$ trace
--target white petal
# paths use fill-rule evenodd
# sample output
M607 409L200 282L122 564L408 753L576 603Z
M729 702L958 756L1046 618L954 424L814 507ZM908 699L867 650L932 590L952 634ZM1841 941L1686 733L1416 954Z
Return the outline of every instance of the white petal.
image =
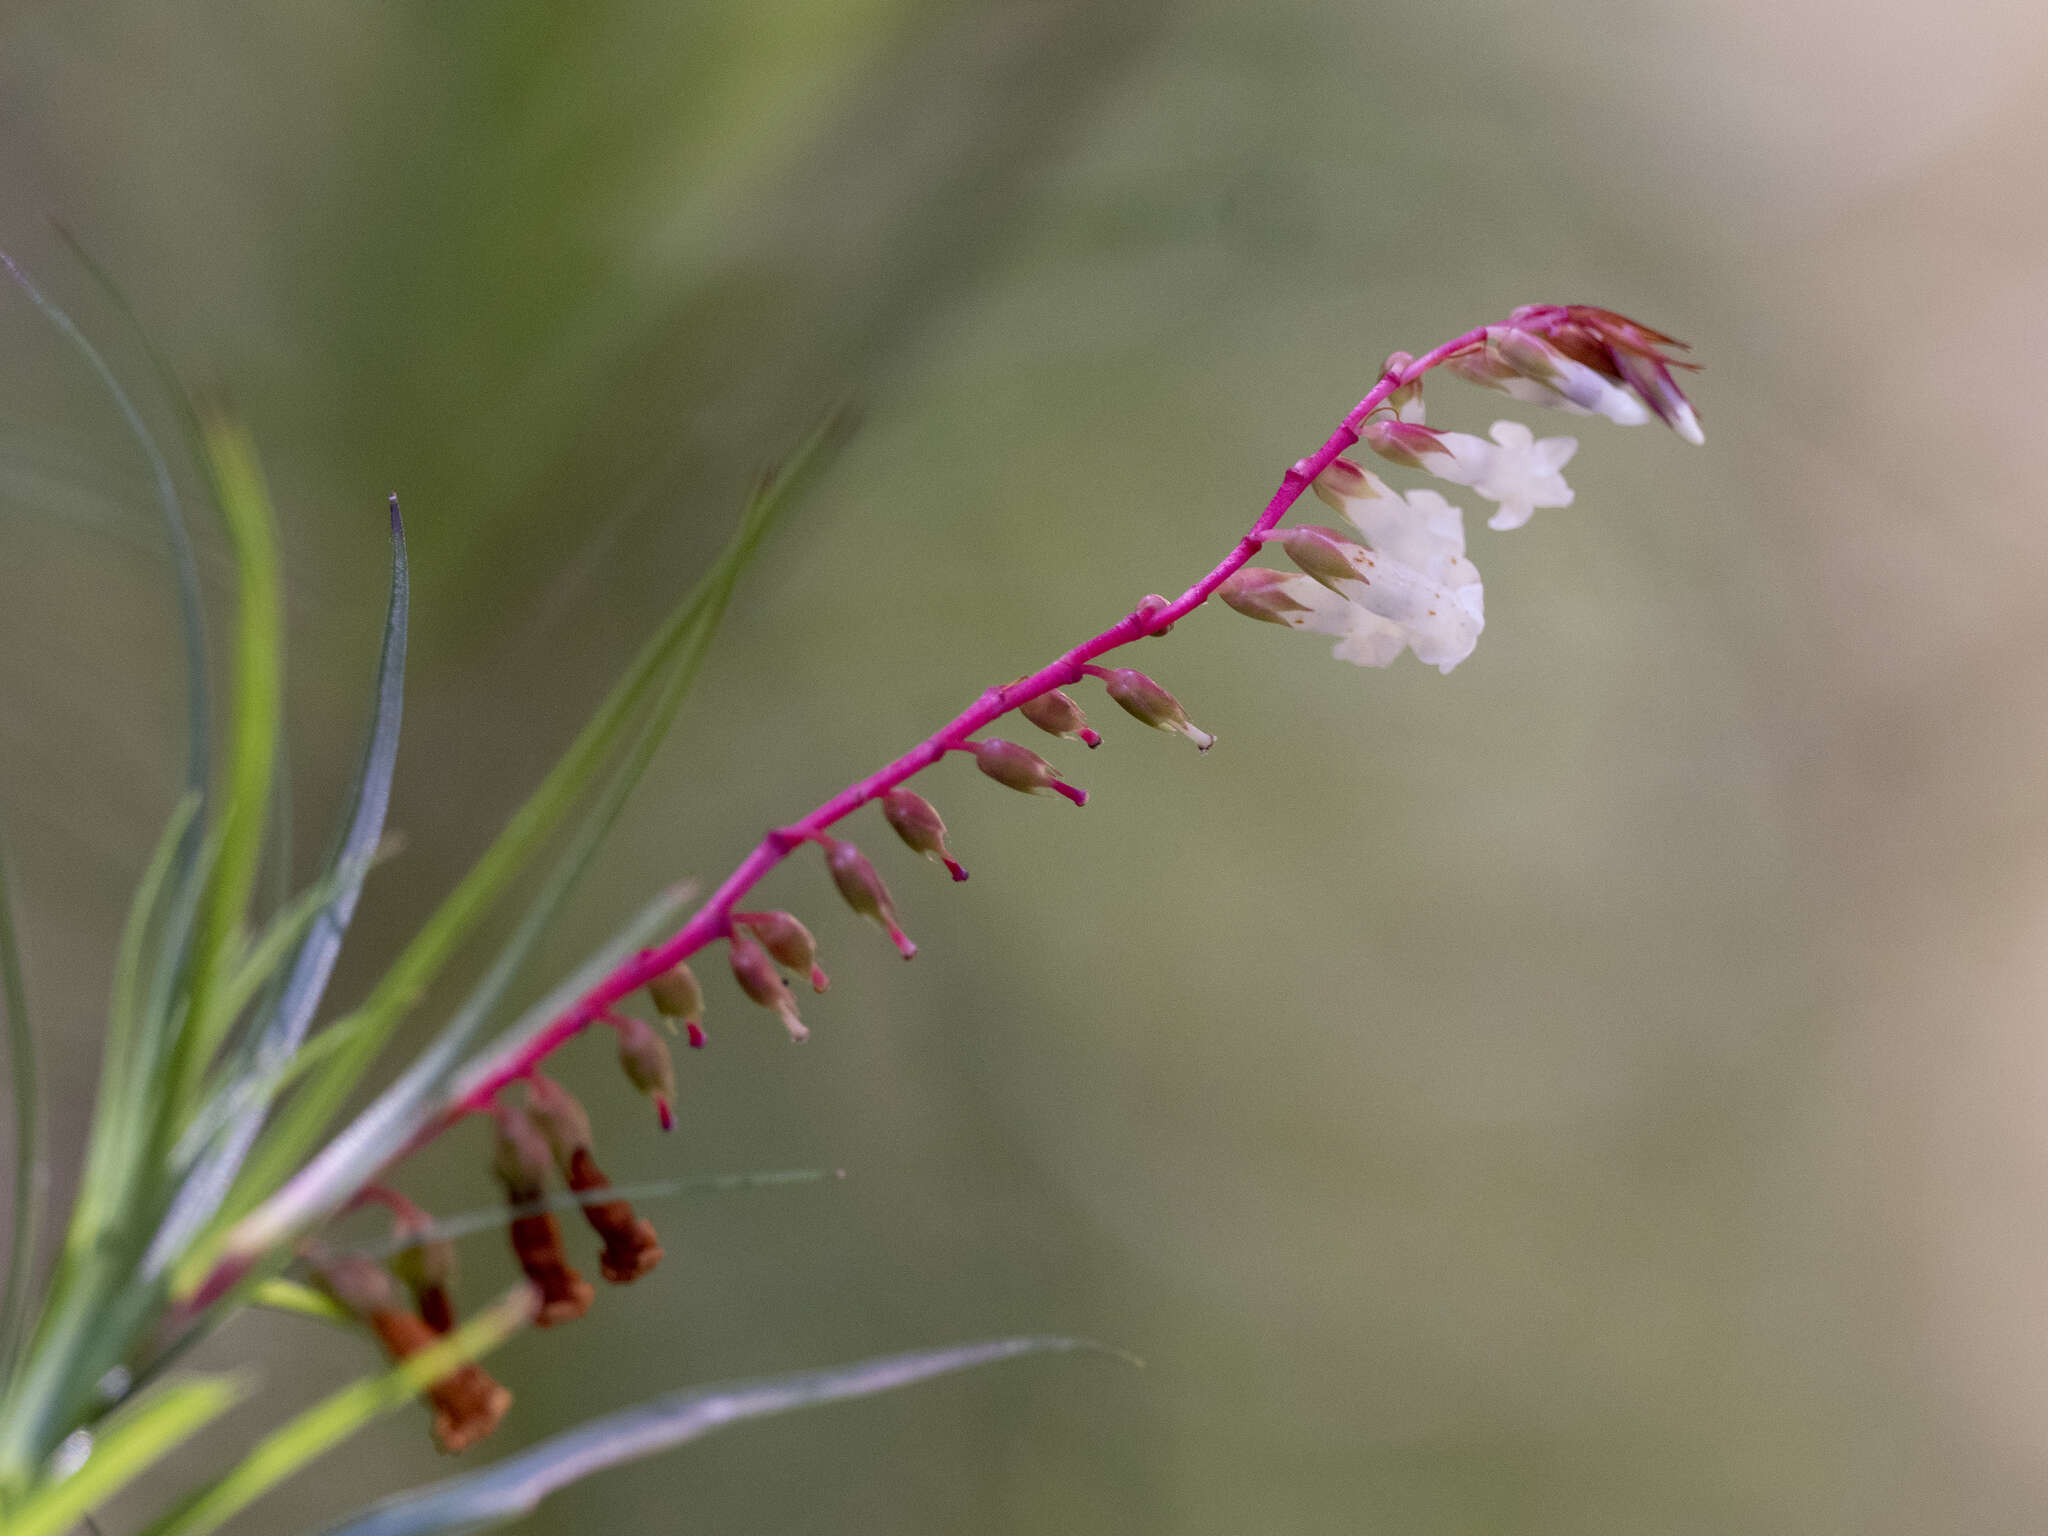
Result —
M1425 466L1431 474L1455 484L1475 485L1489 474L1501 450L1494 445L1469 434L1447 431L1439 435L1440 452L1428 455Z
M1347 632L1332 649L1333 657L1363 667L1383 668L1389 666L1407 648L1408 634L1398 625L1360 609L1353 609L1354 618Z
M1650 413L1641 400L1632 393L1588 369L1587 373L1598 388L1587 390L1590 412L1599 414L1619 425L1642 425L1650 419Z

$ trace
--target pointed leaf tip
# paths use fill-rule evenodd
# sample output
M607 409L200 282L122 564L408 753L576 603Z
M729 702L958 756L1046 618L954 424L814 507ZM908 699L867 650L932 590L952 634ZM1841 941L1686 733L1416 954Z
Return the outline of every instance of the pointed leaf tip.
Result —
M674 1447L735 1422L897 1389L934 1377L1031 1353L1089 1351L1129 1357L1085 1340L1051 1336L1026 1336L886 1356L849 1365L684 1391L596 1418L481 1471L392 1497L327 1530L324 1536L429 1536L436 1532L479 1531L531 1513L551 1492L593 1474Z

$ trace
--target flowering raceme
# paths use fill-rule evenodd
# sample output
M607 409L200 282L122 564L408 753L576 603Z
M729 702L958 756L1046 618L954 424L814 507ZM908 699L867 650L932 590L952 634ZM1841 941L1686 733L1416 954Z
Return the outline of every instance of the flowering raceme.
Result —
M1362 548L1328 528L1288 528L1258 533L1260 543L1278 545L1304 573L1298 577L1247 565L1226 576L1216 594L1247 617L1339 638L1332 654L1360 666L1387 667L1406 649L1446 674L1472 653L1484 624L1483 586L1466 552L1461 509L1426 488L1398 494L1349 459L1334 455L1312 484L1319 497L1346 516L1367 541ZM1608 311L1582 306L1534 306L1519 310L1507 325L1486 327L1434 356L1459 376L1526 401L1630 425L1646 422L1653 411L1691 442L1703 442L1695 413L1670 376L1674 360L1663 349L1683 345ZM1537 508L1569 506L1575 497L1560 472L1578 450L1575 437L1536 437L1526 424L1505 419L1492 424L1490 440L1426 425L1419 366L1404 352L1390 356L1382 377L1400 382L1368 411L1355 436L1382 458L1472 489L1498 506L1487 526L1501 532L1525 526Z
M595 1025L615 1030L620 1065L632 1086L653 1097L664 1128L673 1123L677 1068L660 1033L630 1008L642 1005L701 1049L708 1005L690 959L722 943L738 994L779 1016L793 1042L811 1038L812 1025L799 1017L792 978L819 995L827 986L811 927L786 909L743 910L744 899L777 867L814 847L845 905L880 928L906 961L917 954L882 876L841 823L872 805L910 851L964 881L938 809L907 782L958 755L1004 788L1089 804L1056 763L989 729L1012 713L1060 746L1102 744L1072 691L1096 682L1127 717L1208 750L1216 741L1150 673L1099 661L1135 641L1160 638L1214 596L1250 618L1332 638L1334 656L1362 667L1387 667L1405 652L1446 674L1473 654L1486 623L1484 585L1468 551L1463 510L1433 487L1394 488L1344 454L1360 443L1385 461L1468 489L1496 505L1489 528L1518 529L1539 509L1573 504L1562 471L1579 444L1503 419L1484 438L1427 423L1423 380L1438 368L1522 402L1633 426L1656 415L1689 441L1701 440L1697 416L1673 379L1681 344L1610 311L1584 306L1531 306L1420 355L1390 355L1377 382L1318 451L1292 466L1264 510L1218 565L1173 599L1148 595L1109 627L1013 682L990 689L920 744L765 837L674 933L656 942L668 905L626 946L595 961L495 1043L435 1079L410 1074L230 1227L183 1303L192 1318L377 1189L409 1243L432 1226L381 1180L414 1149L470 1116L489 1122L512 1256L539 1298L533 1322L568 1325L597 1303L598 1290L577 1270L549 1191L562 1184L601 1244L596 1260L605 1281L622 1286L652 1272L663 1255L655 1230L597 1166L591 1114L540 1068L550 1055ZM453 1319L452 1266L437 1251L417 1253L399 1274L415 1292L416 1313L354 1259L325 1269L327 1287L401 1359ZM434 1397L442 1442L452 1448L486 1434L510 1401L488 1378L463 1377ZM1308 489L1341 515L1348 528L1284 522ZM1261 551L1286 557L1293 570L1251 565Z

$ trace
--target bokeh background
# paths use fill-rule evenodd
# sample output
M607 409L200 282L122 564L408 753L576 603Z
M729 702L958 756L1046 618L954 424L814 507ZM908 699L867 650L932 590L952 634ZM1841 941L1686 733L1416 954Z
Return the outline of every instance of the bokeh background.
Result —
M762 829L893 754L976 693L1207 567L1398 345L1416 350L1528 300L1594 300L1694 341L1709 445L1582 423L1576 506L1476 546L1492 627L1459 671L1354 672L1298 636L1204 612L1144 659L1222 741L1208 757L1110 719L1102 751L1053 753L1096 797L1082 814L942 768L929 783L976 878L957 889L864 827L924 952L904 967L801 860L767 887L820 930L836 980L801 1051L717 981L712 1049L685 1062L681 1128L662 1139L593 1041L563 1067L597 1110L614 1175L834 1166L843 1182L681 1201L657 1212L670 1257L651 1279L499 1357L521 1401L490 1455L663 1388L1013 1330L1084 1332L1150 1362L1040 1361L730 1433L564 1493L525 1527L537 1531L1249 1533L2036 1532L2048 1526L2048 630L2040 414L2048 340L2048 15L2029 0L1332 3L1328 0L690 0L337 5L16 4L0 25L0 234L151 399L141 351L47 227L58 216L113 269L181 368L238 399L259 433L287 525L297 839L317 850L353 754L382 599L381 497L405 494L416 570L415 653L394 816L408 851L375 876L335 997L355 996L522 795L729 524L747 479L845 389L864 402L866 428L751 577L675 738L546 958L558 970L663 881L722 873ZM0 298L0 778L66 1147L88 1102L114 928L178 773L175 645L143 467L89 378L12 290ZM441 1471L416 1412L390 1419L234 1527L288 1533ZM365 1364L357 1342L310 1324L253 1319L213 1347L270 1366L244 1436ZM444 1211L490 1201L480 1135L437 1146L408 1186ZM1449 384L1431 417L1482 431L1502 402ZM510 1274L488 1240L466 1252L472 1300Z

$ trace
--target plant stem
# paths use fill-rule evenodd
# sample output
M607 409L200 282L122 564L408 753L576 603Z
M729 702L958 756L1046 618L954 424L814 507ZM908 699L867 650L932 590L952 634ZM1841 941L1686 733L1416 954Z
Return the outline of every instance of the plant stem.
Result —
M731 932L732 912L749 891L792 853L864 805L878 799L967 742L977 731L1018 706L1082 678L1095 658L1166 629L1204 603L1224 581L1258 554L1264 534L1275 528L1317 476L1357 440L1366 418L1396 389L1413 382L1450 355L1485 340L1484 326L1463 334L1382 377L1314 454L1291 467L1256 521L1214 568L1170 602L1148 601L1022 680L986 691L966 710L893 762L844 788L798 821L770 831L671 939L626 961L511 1056L467 1086L463 1095L414 1140L418 1146L461 1117L485 1110L500 1089L529 1075L546 1057L647 982Z

